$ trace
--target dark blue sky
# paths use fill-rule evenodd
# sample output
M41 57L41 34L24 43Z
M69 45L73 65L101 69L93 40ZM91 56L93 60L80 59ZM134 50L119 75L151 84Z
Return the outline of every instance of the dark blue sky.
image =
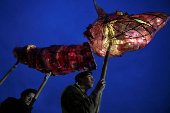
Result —
M10 68L14 65L17 60L13 55L13 48L20 46L25 46L29 44L32 44L38 47L47 47L54 44L59 45L66 44L64 45L79 44L89 41L82 35L88 25L94 22L94 20L98 17L94 7L93 0L14 0L0 0L0 53L1 51L0 60L1 65L0 68L0 80L5 75ZM159 31L148 45L143 49L132 52L125 53L122 57L115 57L109 58L109 61L106 76L106 87L103 94L100 113L170 113L170 71L169 67L170 63L170 22L164 28ZM19 63L17 67L9 76L0 87L0 103L8 97L13 97L20 98L20 93L27 88L33 88L38 89L44 79L45 74L20 63ZM32 113L61 113L60 98L62 91L67 85L74 84L74 77L78 72L60 76L51 76L39 96L36 102L34 103ZM164 12L170 15L169 0L158 0L160 1L148 0L137 1L131 0L95 0L107 13L111 13L117 10L131 14L137 14L151 12ZM95 79L95 86L100 77L104 59L103 57L94 56L98 68L92 72ZM87 93L89 93L95 88L93 88Z

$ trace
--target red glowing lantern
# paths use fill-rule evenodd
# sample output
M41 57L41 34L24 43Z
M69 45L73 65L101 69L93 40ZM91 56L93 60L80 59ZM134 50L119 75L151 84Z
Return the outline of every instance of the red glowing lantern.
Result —
M127 13L123 13L119 11L108 14L94 1L95 7L97 11L98 15L98 19L96 19L93 23L88 26L86 31L84 32L84 36L90 40L90 44L92 48L92 49L97 56L105 56L108 46L109 48L109 43L111 43L110 52L110 56L113 57L117 57L122 56L125 52L130 51L132 51L144 48L147 44L151 41L155 34L157 32L164 27L167 23L170 17L165 13L161 12L155 12L145 13L134 15L128 15Z
M95 7L98 14L98 18L91 24L87 27L87 29L84 33L84 35L90 42L91 47L95 54L95 55L100 56L100 57L105 56L101 77L101 79L105 79L106 72L109 56L112 57L121 57L125 52L132 51L144 48L147 44L151 41L155 34L157 32L165 26L169 20L170 17L165 13L161 12L156 12L144 13L136 15L129 15L128 13L124 13L120 11L117 11L110 14L108 14L93 0L94 2ZM100 101L96 112L97 113L99 112ZM100 100L102 95L101 93L100 98Z
M75 72L76 71L88 71L95 70L97 66L94 60L90 46L88 42L85 42L85 43L77 45L68 45L70 46L64 45L53 45L49 47L39 48L33 45L29 45L24 47L18 47L14 48L13 53L15 58L17 58L19 62L24 63L22 64L28 65L28 67L38 70L44 73L47 73L52 72L52 75L56 76L59 75L63 75Z

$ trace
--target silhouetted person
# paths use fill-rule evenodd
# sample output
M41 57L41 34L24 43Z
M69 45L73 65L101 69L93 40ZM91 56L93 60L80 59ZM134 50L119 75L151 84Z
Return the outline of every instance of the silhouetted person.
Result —
M0 106L0 113L31 113L32 108L30 109L28 108L30 107L28 107L34 97L37 92L37 90L33 89L28 89L24 90L21 94L21 98L19 99L13 98L15 97L10 97L3 101Z
M92 72L88 71L84 71L86 72L82 72L78 74L77 74L75 78L76 82L74 85L70 85L65 88L61 96L61 103L62 113L95 113L97 106L99 102L99 94L104 90L105 86L105 81L103 79L98 82L95 88L91 93L90 96L87 96L86 91L87 93L87 90L93 87L94 80L92 74Z

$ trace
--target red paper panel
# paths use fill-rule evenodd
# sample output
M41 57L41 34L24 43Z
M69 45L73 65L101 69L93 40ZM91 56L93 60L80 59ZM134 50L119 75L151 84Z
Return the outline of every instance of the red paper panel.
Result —
M13 53L15 58L16 58L22 63L29 66L31 68L37 69L38 70L44 73L47 73L52 72L52 75L63 75L75 72L76 71L89 71L97 69L95 68L97 67L94 59L92 53L89 43L85 42L85 43L77 45L53 45L49 47L41 48L37 48L34 46L30 45L23 47L18 47L14 48Z

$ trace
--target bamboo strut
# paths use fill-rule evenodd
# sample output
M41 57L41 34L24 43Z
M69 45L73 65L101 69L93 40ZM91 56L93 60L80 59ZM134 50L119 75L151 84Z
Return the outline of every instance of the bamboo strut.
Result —
M109 46L106 53L103 66L101 75L100 80L103 79L105 79L106 73L108 62L110 50L111 44L112 46L112 41L110 41ZM100 106L102 94L102 92L99 96L99 102L97 108L96 113L99 113Z
M51 75L52 73L51 72L47 74L44 78L44 80L37 92L35 96L31 102L29 106L29 108L32 108L32 106L38 97L38 96L46 83L48 79Z
M18 60L14 65L7 73L2 79L0 82L0 86L2 84L12 71L16 68L18 63L20 62Z

